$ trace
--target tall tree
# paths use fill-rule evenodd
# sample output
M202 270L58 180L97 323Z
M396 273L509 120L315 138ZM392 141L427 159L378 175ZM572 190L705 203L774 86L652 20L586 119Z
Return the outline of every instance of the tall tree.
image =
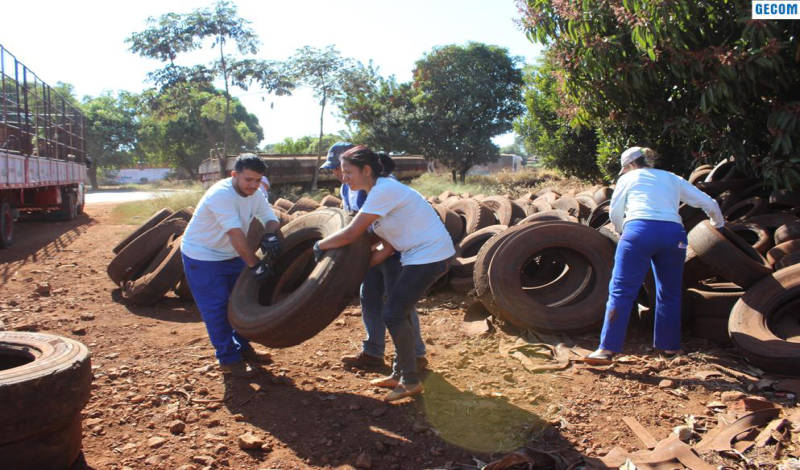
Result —
M225 106L221 137L222 143L221 159L227 155L229 144L230 122L232 98L231 87L237 87L246 90L256 81L266 91L280 95L289 94L294 86L285 73L280 62L240 58L226 53L226 48L232 44L241 56L257 54L260 43L257 34L249 26L250 22L238 16L236 6L228 1L220 1L210 8L198 9L191 13L184 14L168 13L156 19L151 17L147 20L148 26L144 31L132 34L127 40L131 51L145 57L156 59L168 64L163 68L151 73L150 78L162 91L171 88L183 89L181 85L190 82L211 87L216 80L222 81ZM197 65L190 67L176 65L175 61L180 54L202 48L207 40L211 40L211 47L219 49L219 58L208 65ZM224 175L224 166L221 161L220 172Z
M297 81L311 88L315 97L319 100L320 108L320 129L317 153L317 159L311 183L311 190L317 189L318 169L321 160L324 131L324 116L326 105L330 102L335 102L341 98L344 83L354 67L353 60L346 58L342 58L339 52L332 46L321 49L306 46L298 50L289 62L289 67Z
M318 136L305 136L297 139L296 140L290 137L286 138L281 142L273 144L273 152L279 154L316 154L319 147ZM328 148L338 141L344 139L339 135L327 134L323 137L322 148Z
M604 167L630 142L649 143L659 149L668 168L687 174L694 163L713 162L733 156L743 170L751 171L778 186L800 188L800 161L797 157L800 135L800 22L751 20L751 2L743 0L675 1L659 2L644 0L590 0L578 1L518 0L522 25L530 39L549 46L567 97L561 109L575 123L587 123L602 131L603 138L598 148L598 161L609 175L619 168L614 164Z
M414 98L416 108L411 129L416 143L428 158L436 158L452 169L454 182L457 174L463 183L467 172L473 165L491 162L497 155L497 147L491 142L491 138L511 130L513 121L523 110L521 103L522 76L517 64L520 59L509 56L508 51L500 47L471 42L465 46L452 45L435 48L416 63L413 86L417 92Z
M92 158L92 165L89 170L90 181L93 189L98 189L97 173L98 169L116 168L129 165L133 162L138 140L137 136L139 127L137 95L121 91L115 95L110 92L106 92L96 97L85 97L81 106L85 114L86 122L85 134L87 155Z

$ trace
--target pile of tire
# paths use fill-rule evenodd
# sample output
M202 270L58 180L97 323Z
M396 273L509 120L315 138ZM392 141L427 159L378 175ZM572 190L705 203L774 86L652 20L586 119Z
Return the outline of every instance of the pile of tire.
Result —
M90 399L92 376L89 350L83 344L70 339L47 334L20 332L0 332L0 402L4 411L0 414L0 461L3 469L69 469L78 458L81 450L82 435L81 412Z
M762 183L742 175L732 161L724 161L714 167L706 166L695 169L689 181L718 200L728 223L719 229L713 227L702 212L689 208L682 208L684 224L688 231L689 247L684 267L684 318L688 320L695 335L725 344L733 344L748 361L766 371L787 375L800 375L800 311L796 308L800 303L800 193L772 189Z
M488 241L511 227L546 221L563 221L596 228L602 227L608 220L608 204L612 191L609 187L596 186L584 191L571 190L563 194L551 189L543 189L537 192L530 192L519 198L514 199L507 195L461 194L446 191L437 197L428 198L447 228L455 247L456 253L449 272L438 284L447 283L453 291L465 295L474 291L476 285L473 274L479 251Z

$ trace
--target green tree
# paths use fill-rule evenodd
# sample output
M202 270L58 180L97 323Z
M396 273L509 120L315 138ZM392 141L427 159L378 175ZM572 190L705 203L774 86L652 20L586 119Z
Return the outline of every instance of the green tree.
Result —
M121 91L115 95L110 92L106 92L96 97L84 97L81 107L85 113L86 121L85 134L87 155L92 159L92 165L89 170L90 181L93 189L98 189L97 173L98 169L116 168L133 163L138 141L139 124L138 113L138 100L137 95Z
M415 111L413 99L415 92L410 83L397 83L395 77L383 78L372 65L366 66L359 64L343 83L343 93L339 108L342 115L353 134L353 141L389 152L411 152L416 150L409 131Z
M585 0L580 2L536 0L518 0L522 24L531 40L548 45L567 97L560 111L573 122L592 125L602 133L597 157L607 175L617 169L612 163L629 142L647 143L658 148L667 167L686 174L695 162L715 162L733 155L739 165L778 186L793 188L800 186L800 158L796 157L800 139L800 22L751 20L751 1L729 0L655 2L643 0Z
M500 154L512 154L520 156L524 158L528 156L528 150L526 149L524 139L518 134L514 136L514 141L506 146L500 148Z
M597 164L597 149L598 141L595 129L587 125L572 125L569 119L561 114L564 95L556 78L557 74L549 59L545 58L537 65L526 68L524 76L525 84L524 96L527 112L515 120L514 128L529 152L537 156L546 167L559 169L567 175L589 180L602 178L602 174Z
M298 50L288 63L288 67L297 81L311 88L315 97L319 100L320 108L320 130L317 151L317 159L310 187L313 190L317 188L318 173L323 149L324 123L325 108L329 102L336 102L341 98L343 84L353 69L354 65L351 59L341 57L340 53L332 46L321 49L306 46Z
M279 154L316 154L319 147L319 138L316 136L306 136L295 139L289 137L286 138L281 142L273 144L273 152ZM329 148L338 141L342 140L342 136L331 134L327 134L323 137L322 148Z
M416 91L414 98L415 110L410 127L414 142L427 157L437 159L452 169L453 179L458 175L463 183L467 172L473 165L491 162L497 155L497 147L491 142L491 138L511 130L513 121L522 111L521 99L522 79L521 71L517 66L519 59L510 56L505 48L472 42L464 46L452 45L435 48L416 63L413 86Z
M132 34L127 40L131 51L144 57L156 59L168 64L163 68L151 73L149 78L163 91L172 88L183 90L186 83L210 86L218 79L223 83L224 113L221 137L223 158L228 153L232 99L231 86L246 90L256 81L266 91L280 95L289 94L294 86L285 73L280 62L240 58L226 53L226 48L231 42L240 55L253 55L258 52L259 40L257 34L249 26L250 22L238 16L236 6L228 1L220 1L211 8L198 9L188 14L168 13L156 19L151 17L147 20L148 26L144 31ZM188 67L175 65L175 61L180 54L203 48L207 39L211 39L211 47L219 49L219 58L210 64Z
M231 111L226 111L227 105L224 90L185 84L178 89L173 87L163 91L149 90L142 94L140 145L142 159L154 164L160 164L182 169L194 179L197 175L200 163L209 156L225 133L229 132L229 148L237 151L254 150L263 138L263 131L256 116L247 112L246 108L235 97L230 101Z

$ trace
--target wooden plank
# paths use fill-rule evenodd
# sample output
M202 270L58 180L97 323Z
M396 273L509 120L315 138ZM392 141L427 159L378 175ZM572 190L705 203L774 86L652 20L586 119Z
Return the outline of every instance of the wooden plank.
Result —
M623 420L633 432L640 441L645 445L647 449L653 449L657 446L657 441L635 418L631 417L623 417Z

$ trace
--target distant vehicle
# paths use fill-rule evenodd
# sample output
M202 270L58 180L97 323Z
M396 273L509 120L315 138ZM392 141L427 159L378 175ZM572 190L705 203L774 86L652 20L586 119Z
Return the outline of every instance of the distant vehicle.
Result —
M85 116L0 45L0 248L7 248L13 243L13 224L23 212L46 212L61 220L70 220L83 212L85 200L84 181L89 163L85 150L84 130Z
M267 176L271 185L282 184L301 184L310 183L317 163L317 155L258 154L267 166ZM406 156L391 155L397 166L393 174L398 179L410 179L418 177L427 172L427 162L424 157L416 155ZM205 188L220 179L220 158L209 158L201 163L199 170L200 179ZM339 184L331 171L319 171L318 182L329 184ZM228 156L225 160L226 176L233 169L236 156ZM324 155L320 164L325 161Z

